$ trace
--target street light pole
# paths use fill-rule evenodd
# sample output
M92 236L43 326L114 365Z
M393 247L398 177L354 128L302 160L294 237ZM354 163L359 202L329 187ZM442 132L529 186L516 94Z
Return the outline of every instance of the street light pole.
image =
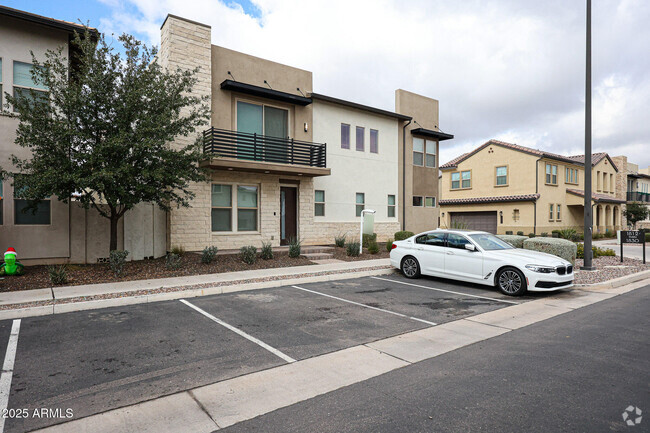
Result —
M584 263L582 269L587 270L593 270L592 261L592 238L593 216L591 203L592 197L592 166L591 133L591 30L591 0L586 0L586 67L585 112L585 180L584 203Z

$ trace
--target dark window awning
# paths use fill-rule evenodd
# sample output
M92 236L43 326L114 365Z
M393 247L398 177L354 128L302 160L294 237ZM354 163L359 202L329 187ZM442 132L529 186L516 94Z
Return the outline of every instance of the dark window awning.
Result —
M439 141L442 141L454 138L454 135L432 130L421 128L411 129L411 134L425 137L435 139Z
M310 105L313 99L302 96L253 85L245 83L238 82L231 80L224 80L219 87L224 90L228 90L278 101L303 106Z

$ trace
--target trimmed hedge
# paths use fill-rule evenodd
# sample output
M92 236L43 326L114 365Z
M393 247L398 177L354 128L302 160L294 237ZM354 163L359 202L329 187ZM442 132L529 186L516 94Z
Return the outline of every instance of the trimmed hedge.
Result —
M514 235L497 235L497 237L513 245L514 247L519 248L523 248L523 244L525 240L530 239L526 236Z
M404 240L412 236L414 236L414 233L410 231L399 231L394 234L394 240L397 241Z
M577 253L577 246L575 243L565 239L551 238L544 238L541 237L537 238L533 238L525 240L522 248L536 251L548 253L562 258L574 264Z

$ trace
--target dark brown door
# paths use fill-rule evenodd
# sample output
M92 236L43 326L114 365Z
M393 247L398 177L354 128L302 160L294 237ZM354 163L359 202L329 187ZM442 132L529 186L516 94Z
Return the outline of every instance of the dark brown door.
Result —
M280 196L280 221L281 245L287 245L291 239L297 238L297 188L293 187L281 187Z

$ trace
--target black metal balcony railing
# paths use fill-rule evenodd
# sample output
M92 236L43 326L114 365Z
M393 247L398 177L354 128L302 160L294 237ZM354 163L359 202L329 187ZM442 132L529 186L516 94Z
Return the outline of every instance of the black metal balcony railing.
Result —
M641 192L635 191L628 191L627 194L627 201L640 202L650 202L650 193Z
M244 160L300 165L313 167L326 168L326 144L313 143L286 138L280 138L213 128L204 131L204 155L218 157L233 158Z

